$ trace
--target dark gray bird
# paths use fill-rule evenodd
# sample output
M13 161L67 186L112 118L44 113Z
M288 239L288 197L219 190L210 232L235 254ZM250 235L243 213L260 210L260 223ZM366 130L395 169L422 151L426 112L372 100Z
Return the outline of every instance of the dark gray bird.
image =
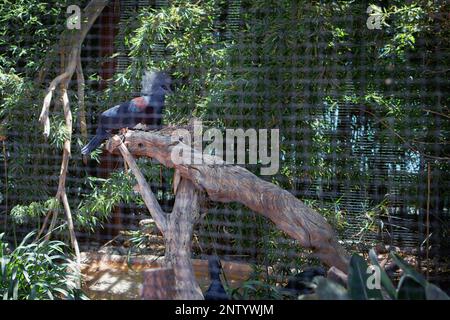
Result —
M204 296L206 300L229 300L229 297L226 292L222 284L220 277L220 273L222 269L220 261L217 256L213 256L208 259L208 265L211 281L210 285Z
M289 278L288 282L283 291L294 295L309 294L314 293L314 288L313 279L318 276L326 276L325 270L321 267L309 267L303 271Z
M82 148L81 153L85 155L89 154L94 150L116 130L127 128L132 128L140 123L146 124L150 129L155 130L160 129L162 120L162 116L165 100L165 95L171 93L171 78L166 73L153 71L153 72L146 71L142 80L142 87L141 96L115 106L103 112L100 116L97 128L96 134L87 145Z

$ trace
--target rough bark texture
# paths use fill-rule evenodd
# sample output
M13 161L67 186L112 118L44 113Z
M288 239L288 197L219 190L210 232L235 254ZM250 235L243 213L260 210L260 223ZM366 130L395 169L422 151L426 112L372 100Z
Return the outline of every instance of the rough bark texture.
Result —
M169 268L159 268L157 269L153 269L143 272L143 278L142 299L147 300L173 300L176 296L175 285L174 270Z
M68 54L67 63L64 72L59 75L52 80L48 88L44 101L39 120L44 126L44 136L48 137L50 133L50 122L49 118L50 106L53 96L54 91L60 83L69 82L75 72L81 51L81 46L84 39L90 29L97 18L109 1L110 0L91 0L90 2L83 11L83 19L81 25L81 30L72 31L67 36L70 41L70 53Z
M138 183L138 189L148 209L160 231L164 236L166 246L165 259L165 266L172 269L175 276L175 298L185 300L201 300L203 297L201 290L195 278L191 262L191 250L193 229L196 222L200 215L200 209L198 192L189 180L181 180L179 190L176 196L174 207L171 214L166 215L161 208L144 177L131 154L118 136L114 136L112 140L115 144L122 155L126 164L130 167Z
M348 253L338 242L334 230L319 213L310 208L290 193L269 182L262 180L244 168L227 164L220 158L208 155L204 155L179 141L172 141L171 136L161 134L157 132L129 131L125 136L125 144L132 155L154 158L167 167L174 168L180 173L181 177L190 180L196 188L207 193L211 200L222 202L238 202L263 215L275 223L280 229L293 238L298 240L301 246L312 249L316 257L326 264L347 272L349 259ZM184 163L174 163L172 156L175 147L185 153L192 154L194 159L203 157L203 164ZM118 145L117 140L110 140L107 144L107 148L112 152Z
M165 262L167 266L173 268L175 274L177 291L177 298L183 300L188 299L203 300L203 295L195 277L191 261L191 251L193 228L200 215L199 197L198 192L189 180L182 179L179 185L174 207L172 212L168 217L168 222L165 237L166 247Z
M44 125L44 136L48 137L50 133L50 107L54 92L60 85L62 95L66 129L68 133L68 136L64 143L63 155L57 193L55 197L62 203L66 216L71 242L75 252L76 256L78 271L80 266L80 253L73 223L72 215L65 190L68 165L71 154L72 116L70 108L68 94L69 83L78 65L78 89L79 97L84 94L84 87L80 86L80 81L84 80L82 74L80 54L81 54L81 46L84 39L97 18L109 1L110 0L91 0L85 8L83 12L83 18L81 24L81 30L71 31L72 32L65 31L61 38L61 43L67 43L70 50L66 56L64 45L60 48L62 53L61 60L62 72L50 82L43 104L39 120ZM46 216L43 224L35 240L39 239L45 230L50 216L52 216L52 220L46 236L47 240L50 236L56 223L57 211L50 211ZM46 70L41 70L40 77L41 81L45 76ZM80 102L84 105L84 96Z
M163 235L165 234L167 227L166 215L161 208L156 198L152 192L148 184L136 163L133 157L119 138L116 136L112 138L118 145L118 149L119 149L126 163L130 168L135 176L139 187L139 191L157 226Z

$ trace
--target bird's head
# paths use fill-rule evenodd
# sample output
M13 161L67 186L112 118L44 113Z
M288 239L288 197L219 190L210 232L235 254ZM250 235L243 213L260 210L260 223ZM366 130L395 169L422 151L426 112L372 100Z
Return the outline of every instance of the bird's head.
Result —
M208 267L211 279L219 279L219 276L222 269L222 266L220 260L216 255L208 257Z
M151 96L157 98L159 97L163 99L165 95L172 93L171 86L172 82L171 78L167 73L159 71L146 71L143 76L142 81L142 94Z

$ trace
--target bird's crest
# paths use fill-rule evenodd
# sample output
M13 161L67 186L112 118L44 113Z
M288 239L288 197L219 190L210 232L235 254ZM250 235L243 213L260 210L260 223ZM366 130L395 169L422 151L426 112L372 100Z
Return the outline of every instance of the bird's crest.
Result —
M141 84L142 84L142 94L147 95L148 95L152 94L155 90L161 86L165 85L170 88L171 83L171 79L169 75L164 72L158 71L145 71L144 75L143 76Z

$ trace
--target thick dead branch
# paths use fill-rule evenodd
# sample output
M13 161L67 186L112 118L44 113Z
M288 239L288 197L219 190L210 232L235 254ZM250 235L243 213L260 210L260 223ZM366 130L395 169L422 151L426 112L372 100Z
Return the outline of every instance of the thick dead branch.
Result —
M87 33L103 9L110 0L92 0L86 7L83 12L83 17L81 25L81 30L72 30L68 35L70 38L71 48L68 57L68 62L64 72L52 80L48 88L44 101L39 120L44 126L44 136L48 137L50 132L50 128L49 111L54 91L58 85L64 81L70 81L75 71L77 65L77 61L81 50L81 45Z
M48 52L45 58L44 62L36 80L37 83L39 84L43 82L48 72L52 68L54 61L56 61L60 48L61 43L74 43L74 47L77 43L79 47L80 46L93 24L99 15L103 10L110 0L92 0L83 10L82 14L81 29L79 30L72 30L66 29L60 36L60 41L52 46L52 47ZM68 39L71 41L66 41Z
M65 31L61 37L60 43L71 45L67 55L63 54L61 58L61 63L64 69L62 73L52 80L48 88L43 104L39 120L44 126L44 136L48 137L50 133L50 128L49 111L54 91L60 85L62 97L65 119L65 123L68 136L64 143L63 155L56 198L62 203L65 213L72 246L75 252L78 269L80 266L80 253L76 236L70 207L65 189L69 161L71 153L72 118L67 91L71 79L76 69L77 70L78 88L78 95L82 97L80 103L84 105L84 79L82 72L80 55L81 51L81 45L88 32L99 15L110 0L91 0L89 4L84 8L81 25L81 30ZM56 223L58 210L52 210L47 214L42 227L38 234L38 239L46 228L49 216L53 217L46 238L49 238ZM46 72L40 72L41 80L44 77ZM62 47L64 54L66 51ZM82 86L79 81L83 82Z
M82 67L81 58L78 54L76 69L77 79L77 91L79 111L78 110L81 136L83 137L83 142L86 143L88 139L87 123L86 119L85 98L84 100L85 92L85 80ZM87 157L83 154L83 160L84 164L87 164Z
M174 270L176 280L177 298L183 300L190 299L203 300L203 295L195 277L191 261L191 250L193 231L194 226L200 215L200 209L198 192L192 184L192 182L186 179L182 179L179 184L175 202L173 210L168 217L168 224L165 237L166 245L165 263Z
M45 97L39 120L44 126L44 136L48 137L50 133L50 128L49 111L51 102L53 97L53 93L57 86L64 81L69 81L73 74L75 70L76 64L76 60L79 53L79 47L73 47L70 54L69 64L66 68L65 72L56 77L50 84Z
M114 136L113 140L115 144L120 151L125 161L128 165L132 171L135 176L139 186L139 190L149 211L154 219L155 223L162 233L164 235L167 229L167 225L166 216L159 204L156 198L152 192L148 184L136 163L133 157L122 142L118 136Z
M118 149L135 176L138 183L138 190L143 198L145 203L155 222L165 239L166 246L165 263L167 268L172 268L174 272L176 282L176 299L193 299L197 300L204 299L201 290L195 278L191 262L191 247L193 231L194 226L200 215L200 208L198 192L189 180L183 179L180 182L173 210L171 214L167 215L163 212L149 186L131 154L118 136L114 136L111 140Z
M142 296L141 294L143 300L173 300L176 296L176 283L174 275L174 270L170 268L158 268L156 269L151 269L143 272L143 283Z
M218 157L203 155L199 152L180 142L172 142L170 136L152 132L133 131L129 130L125 137L125 143L128 149L133 155L154 158L166 167L174 168L179 171L181 176L191 181L196 188L206 192L211 200L222 202L238 202L272 220L280 229L293 238L298 240L300 245L313 250L314 254L327 265L336 267L347 273L349 257L347 252L338 242L333 229L321 215L288 192L269 182L262 180L244 168L226 164ZM194 158L203 158L203 164L174 163L172 159L172 153L175 147L183 149L183 153L193 154ZM111 153L118 145L110 140L106 146Z
M63 204L66 215L67 223L72 245L75 251L78 267L80 264L80 253L78 243L76 237L72 216L65 189L66 179L69 161L71 153L71 144L72 122L72 116L70 108L68 95L66 89L63 89L63 104L65 119L66 129L68 133L68 136L64 143L63 158L61 166L60 178L58 187L57 196Z

